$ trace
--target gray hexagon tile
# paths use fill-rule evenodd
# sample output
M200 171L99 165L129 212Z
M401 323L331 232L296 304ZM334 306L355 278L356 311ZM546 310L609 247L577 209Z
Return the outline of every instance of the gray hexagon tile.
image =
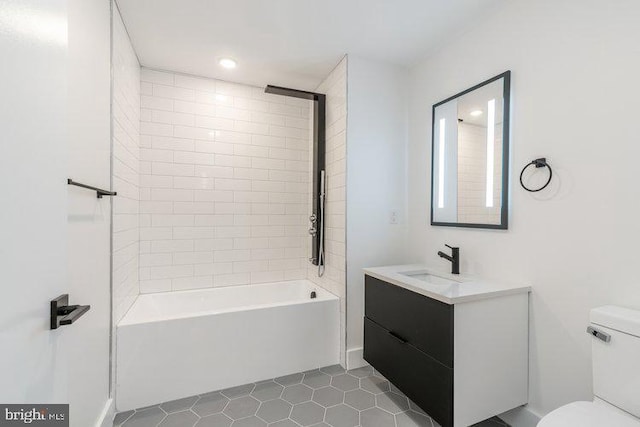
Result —
M191 408L196 402L199 398L197 395L189 397L172 401L161 404L160 407L163 410L168 414L170 414L174 412L178 412L186 410Z
M343 402L344 398L344 392L333 387L329 386L314 390L312 400L317 403L325 407L333 406Z
M255 416L252 416L240 419L233 422L231 427L267 427L267 423L259 418Z
M291 419L304 427L313 425L323 421L325 412L325 408L313 402L304 402L306 403L301 403L294 406L290 416Z
M353 408L343 404L341 404L329 408L326 410L325 421L327 423L334 427L354 427L359 425L359 412Z
M413 411L423 415L427 415L418 405L411 400L409 398L409 409Z
M373 371L373 375L381 378L386 379L381 373L374 368Z
M244 418L255 415L260 405L259 401L250 396L244 396L236 399L230 400L223 412L227 416L234 420L238 420Z
M117 413L115 416L113 422L113 426L116 427L121 427L135 412L134 410L130 410L125 412Z
M284 386L286 386L300 383L305 375L302 373L296 373L294 374L293 374L281 377L275 378L274 381Z
M331 381L331 376L324 373L319 370L315 370L311 371L305 372L304 377L302 383L313 388L319 388L324 387L329 385Z
M283 420L288 418L290 414L292 409L292 405L285 401L281 399L275 399L262 403L256 415L260 418L269 423Z
M396 414L395 418L397 427L432 427L431 419L427 416L418 413L413 411L407 411L399 414Z
M255 398L261 401L265 401L274 399L279 398L284 388L283 386L273 381L258 383L250 394Z
M331 375L335 375L344 373L347 371L340 365L333 365L326 367L320 368L320 371L326 374Z
M223 414L220 413L201 418L195 426L196 427L230 427L232 423L232 420Z
M222 390L221 393L230 399L233 399L238 397L245 396L251 393L255 387L255 384L251 383L252 384L247 384L243 385Z
M348 373L356 377L361 378L367 377L373 375L373 368L368 365L363 367L351 370L348 371Z
M379 408L375 407L374 408L368 409L360 413L360 423L362 427L395 427L395 420L394 416L387 412Z
M338 364L309 371L284 376L273 379L180 399L115 415L113 427L441 427L420 408L378 372L369 366L347 371ZM501 420L495 417L471 427L510 427Z
M186 411L176 412L168 415L157 427L192 427L198 422L199 418L196 414L189 410Z
M359 388L359 379L349 374L343 374L336 376L332 377L331 382L332 386L343 391L348 391L353 390Z
M368 391L374 394L379 394L385 392L390 391L390 386L389 382L385 379L379 377L373 376L360 379L360 388Z
M269 427L299 427L299 425L291 420L292 419L284 419L284 420L269 424Z
M367 391L361 389L357 389L345 393L345 398L344 402L355 409L362 410L368 409L375 406L375 396Z
M309 387L303 384L296 384L285 387L281 398L293 404L301 403L308 401L312 398L313 390Z
M199 400L194 404L192 410L198 415L202 417L218 413L224 410L229 401L230 400L219 392L214 392L199 396Z
M403 412L409 409L408 399L405 397L392 392L387 392L376 396L376 402L377 406L393 414Z
M394 385L391 383L389 383L390 388L390 392L391 391L397 394L404 396L404 393Z
M156 426L166 417L166 413L159 407L154 407L150 408L146 408L142 410L135 412L128 420L121 425L124 427L141 427Z

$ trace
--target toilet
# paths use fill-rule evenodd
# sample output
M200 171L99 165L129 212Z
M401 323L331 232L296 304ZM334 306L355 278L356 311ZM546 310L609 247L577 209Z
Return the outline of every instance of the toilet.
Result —
M586 332L592 335L593 377L594 400L590 402L586 401L578 401L563 406L549 413L536 425L540 427L602 427L640 427L640 311L614 306L604 306L592 310L590 314L590 325Z

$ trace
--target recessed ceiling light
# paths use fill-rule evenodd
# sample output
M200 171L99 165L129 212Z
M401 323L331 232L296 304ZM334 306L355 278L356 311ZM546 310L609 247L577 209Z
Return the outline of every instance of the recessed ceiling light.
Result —
M470 114L473 117L477 117L483 114L483 111L481 110L473 110L475 111L471 111Z
M230 58L222 58L219 60L219 64L224 68L228 69L232 69L236 68L237 64L236 61Z

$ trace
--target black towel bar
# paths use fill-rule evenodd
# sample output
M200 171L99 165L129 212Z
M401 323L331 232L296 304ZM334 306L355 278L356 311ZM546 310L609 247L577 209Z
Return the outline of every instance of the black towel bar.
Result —
M113 192L105 190L95 187L80 183L76 182L69 178L67 181L68 185L72 185L84 188L98 192L97 193L97 198L101 198L104 196L116 196L118 192Z

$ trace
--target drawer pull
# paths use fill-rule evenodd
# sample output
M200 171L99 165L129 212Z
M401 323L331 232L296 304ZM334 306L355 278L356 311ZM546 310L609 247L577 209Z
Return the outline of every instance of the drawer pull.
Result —
M407 344L408 341L395 333L391 331L388 331L388 334L395 338L397 340L403 343L403 344Z

